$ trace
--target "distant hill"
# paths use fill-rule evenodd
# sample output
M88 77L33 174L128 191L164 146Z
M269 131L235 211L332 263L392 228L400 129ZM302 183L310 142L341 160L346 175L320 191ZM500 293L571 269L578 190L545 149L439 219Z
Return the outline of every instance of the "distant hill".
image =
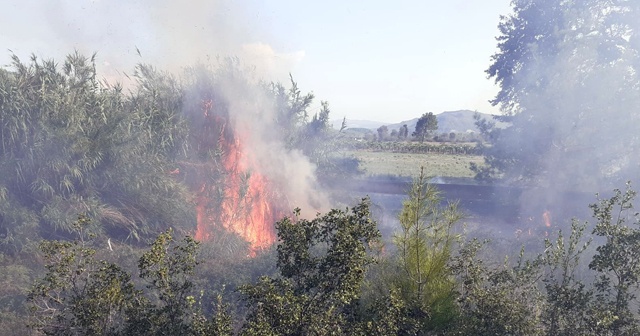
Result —
M471 131L479 132L475 125L474 115L478 112L467 110L460 110L458 111L447 111L436 115L438 120L438 133L445 133L454 132L461 133ZM414 131L417 121L420 116L413 119L391 124L387 124L375 121L359 120L351 120L347 119L347 128L367 128L375 131L379 126L386 125L390 131L401 128L403 124L407 124L410 133ZM340 129L342 120L332 122L335 128ZM491 114L479 113L481 116L490 120L493 119Z

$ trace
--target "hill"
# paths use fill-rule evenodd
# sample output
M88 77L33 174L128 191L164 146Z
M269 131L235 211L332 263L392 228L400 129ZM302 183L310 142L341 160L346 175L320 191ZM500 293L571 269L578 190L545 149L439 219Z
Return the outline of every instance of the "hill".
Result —
M479 113L483 118L492 119L493 115L489 114L481 113L469 110L459 110L457 111L447 111L437 114L438 124L438 133L451 132L457 132L478 131L475 125L474 114ZM374 131L379 127L383 125L387 125L389 131L396 129L397 130L405 124L407 124L410 132L413 132L419 116L412 119L390 124L376 121L360 120L351 120L347 119L347 124L348 128L363 128L370 129ZM335 128L339 129L343 120L336 120L332 122Z
M436 115L438 120L438 133L458 132L460 133L470 131L479 132L475 125L474 114L479 113L483 118L492 119L492 115L490 114L481 113L469 110L460 110L458 111L447 111ZM390 131L394 129L399 129L402 125L407 124L409 131L413 132L419 117L397 123L387 125Z

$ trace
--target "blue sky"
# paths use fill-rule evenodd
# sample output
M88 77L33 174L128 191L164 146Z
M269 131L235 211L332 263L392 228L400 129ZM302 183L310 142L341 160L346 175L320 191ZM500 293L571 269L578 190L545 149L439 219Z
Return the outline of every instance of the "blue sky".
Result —
M488 103L498 89L484 73L495 50L499 16L510 13L509 0L461 1L339 1L241 0L237 1L105 0L81 0L17 1L4 2L0 20L0 45L25 59L32 53L42 57L59 59L75 49L85 53L98 52L99 69L107 80L120 80L122 71L130 74L136 62L145 61L171 69L217 55L236 55L247 63L256 65L258 76L285 81L290 72L303 91L313 91L318 99L330 102L333 118L363 119L392 122L414 118L426 112L465 109L496 113L497 109ZM0 65L8 65L10 52L0 53ZM143 53L142 61L135 51L136 46Z

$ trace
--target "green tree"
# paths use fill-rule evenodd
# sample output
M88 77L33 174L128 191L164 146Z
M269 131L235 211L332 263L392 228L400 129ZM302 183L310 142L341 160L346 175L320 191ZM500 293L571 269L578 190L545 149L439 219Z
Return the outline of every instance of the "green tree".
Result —
M473 167L478 178L497 178L541 180L551 185L563 183L571 189L594 187L604 180L625 181L633 176L632 159L638 155L636 139L632 137L621 137L620 134L634 134L628 123L635 124L640 118L633 107L640 101L640 96L635 88L640 82L638 44L631 42L631 36L638 37L637 21L631 22L630 16L638 17L638 5L632 1L598 1L512 0L512 13L502 17L499 26L498 49L486 74L499 85L500 90L491 103L501 108L502 114L498 119L505 122L499 129L492 121L478 121L478 126L489 145L482 147L486 165ZM608 148L586 154L584 148ZM614 161L615 173L610 173Z
M32 327L46 335L94 335L117 334L125 330L129 315L136 316L144 311L145 302L139 302L141 292L135 289L130 276L116 265L95 259L96 250L91 247L91 241L85 230L89 223L88 218L82 216L72 225L78 234L78 239L71 242L57 241L43 241L41 245L47 272L44 278L38 281L29 293L32 315Z
M601 327L601 335L634 335L640 332L638 317L633 308L640 282L640 221L632 205L636 194L628 182L626 190L615 189L614 196L608 199L604 199L591 206L596 222L593 234L606 239L604 244L597 247L589 268L600 273L595 282L595 294L597 315L595 324Z
M564 16L565 2L557 0L517 0L511 2L513 13L502 17L498 26L500 34L497 38L498 44L498 52L492 56L492 65L485 71L501 88L496 97L490 102L494 105L501 105L502 111L508 115L513 115L521 112L523 99L527 93L538 90L540 85L545 85L550 79L543 77L550 75L545 72L540 72L535 61L539 58L548 58L559 52L561 37L558 32L563 31L567 23ZM543 76L539 81L525 81L529 76Z
M459 222L463 217L457 208L457 203L449 203L446 207L441 206L442 196L435 186L429 183L422 167L420 174L414 181L399 215L400 224L402 231L394 236L394 242L398 249L398 261L401 271L395 281L408 312L408 318L414 321L418 330L423 333L428 329L444 328L455 316L454 292L455 282L449 264L453 247L457 237L453 230L455 224Z
M380 236L375 224L370 218L369 201L365 199L354 207L345 211L335 209L312 220L285 218L277 223L279 243L277 248L280 277L264 277L256 284L242 287L241 291L248 306L249 313L241 335L334 335L349 334L350 329L356 327L350 321L352 306L360 296L361 286L367 267L375 260L369 254L370 246L378 241Z
M438 129L438 124L436 115L431 112L422 115L418 120L416 124L415 130L411 135L417 138L422 142L424 142L425 138L429 136L432 132Z

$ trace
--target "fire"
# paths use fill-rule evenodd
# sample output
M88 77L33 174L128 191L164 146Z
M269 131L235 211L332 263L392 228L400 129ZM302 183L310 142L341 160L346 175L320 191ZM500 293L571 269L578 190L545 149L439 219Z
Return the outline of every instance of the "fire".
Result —
M204 133L197 139L199 151L209 153L216 150L216 162L207 162L196 167L199 177L197 182L190 184L195 187L197 228L194 236L195 240L204 241L212 239L216 228L222 228L236 233L250 242L253 252L270 246L276 239L274 224L279 214L278 207L274 205L278 199L276 193L271 190L271 185L266 177L260 173L252 152L240 142L241 130L232 129L224 117L215 115L212 100L203 102L203 116L206 123L200 131Z
M543 216L544 223L546 227L551 227L551 215L550 211L546 210L543 213L542 218Z

